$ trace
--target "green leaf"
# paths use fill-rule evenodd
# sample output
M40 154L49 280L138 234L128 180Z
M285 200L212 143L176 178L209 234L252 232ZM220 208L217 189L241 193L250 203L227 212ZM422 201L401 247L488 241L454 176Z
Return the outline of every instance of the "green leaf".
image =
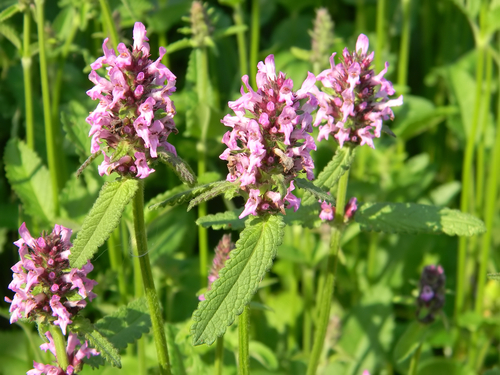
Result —
M423 360L421 360L418 366L418 375L444 375L442 374L451 375L473 375L478 373L473 371L461 362L457 360L447 358L439 357L433 357Z
M188 206L188 211L192 209L195 206L201 203L211 199L219 195L224 194L229 190L238 190L238 186L231 182L227 181L221 181L212 184L212 188L203 192L191 200Z
M1 12L0 13L0 22L2 22L11 17L20 11L20 7L19 2L18 4L14 4L8 7Z
M277 358L274 352L267 346L260 342L256 341L249 341L249 352L250 356L254 358L259 362L267 369L276 371L279 367L279 363Z
M112 314L106 316L95 323L96 329L109 340L111 344L118 349L122 349L126 348L128 344L133 344L144 334L148 333L151 326L151 321L145 297L130 302L127 306L122 306Z
M186 183L190 188L196 184L196 177L193 171L189 165L181 158L174 154L170 152L163 151L159 151L158 154L160 160L174 171L182 182Z
M94 204L89 214L85 219L74 243L69 259L71 267L81 268L93 255L97 250L109 237L112 231L118 226L122 213L126 206L136 193L138 186L138 181L134 179L123 180L105 183L100 192L98 198Z
M484 223L479 219L469 214L447 208L410 203L365 203L358 210L355 215L355 220L359 223L362 230L392 233L425 233L442 234L464 236L471 236L485 232L486 229Z
M487 274L488 279L498 281L500 280L500 273L491 273Z
M355 149L352 149L347 146L341 148L339 147L336 152L332 159L318 176L316 180L314 181L314 185L332 192L338 181L343 174L349 169L351 164L353 160Z
M224 181L217 181L210 183L206 184L197 186L188 190L183 191L174 195L163 201L152 205L148 207L151 210L156 209L167 206L174 206L182 204L187 202L191 200L201 194L215 188L216 190L221 185L226 185L227 190L227 184L230 184L230 182ZM223 190L220 194L224 192Z
M241 229L245 227L245 219L239 219L239 216L243 210L242 208L236 210L223 212L211 215L207 215L199 218L196 222L196 224L206 228L210 227L215 230L222 229L228 229L237 230Z
M0 23L0 34L2 35L12 43L19 51L22 49L22 45L20 37L19 37L17 32L14 27L6 23Z
M133 148L133 146L127 141L122 141L118 143L118 144L110 159L110 162L113 163L118 161L124 156L128 154Z
M274 215L261 218L255 216L249 219L236 244L236 249L232 250L230 257L225 266L220 272L220 277L212 285L212 289L205 294L206 300L201 302L193 315L194 324L191 328L194 345L211 344L226 331L226 327L232 323L237 315L241 314L244 308L250 301L264 275L270 268L277 251L277 247L281 244L284 233L284 225L282 217Z
M415 351L419 346L425 339L428 330L428 326L420 323L416 321L412 321L409 325L405 331L399 339L396 345L394 352L394 360L398 363L403 361L415 352Z
M96 328L88 319L80 317L74 318L74 325L80 334L84 334L86 339L90 341L92 345L99 351L101 356L114 366L120 368L121 368L121 358L117 349L104 335L99 332ZM96 363L98 366L98 359ZM91 361L88 363L92 363Z
M16 139L11 139L7 144L4 157L6 175L10 184L23 203L24 209L28 214L41 220L46 224L52 224L55 214L54 204L50 174L36 153L32 150L23 142Z
M80 157L82 161L87 158L91 147L91 137L88 136L89 130L89 126L83 119L88 116L89 110L79 102L75 100L71 100L65 110L61 111L61 122L67 138L75 147L77 153Z
M335 204L335 199L330 195L320 188L316 186L311 182L309 180L297 178L294 181L297 187L303 189L309 193L316 198L321 200L326 201L329 203Z

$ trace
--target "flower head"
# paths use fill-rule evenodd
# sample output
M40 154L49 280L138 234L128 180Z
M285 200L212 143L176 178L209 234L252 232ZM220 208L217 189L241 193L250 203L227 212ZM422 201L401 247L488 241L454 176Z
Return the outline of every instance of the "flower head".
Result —
M92 126L88 136L92 136L91 153L103 152L104 160L99 169L100 175L116 172L123 176L144 178L154 171L146 162L152 158L156 158L159 148L175 154L175 147L166 141L170 133L178 133L174 123L175 107L169 96L175 91L176 77L160 61L166 52L165 48L160 47L160 57L155 61L150 60L150 50L144 24L136 22L133 33L134 42L132 52L121 42L117 47L118 57L113 49L107 47L108 38L103 42L104 55L91 64L92 70L88 78L96 85L86 93L93 99L100 101L96 109L85 120ZM107 73L109 80L99 76L96 70L104 66L108 64Z
M97 349L89 348L87 340L82 345L76 334L70 333L68 337L66 352L68 357L69 364L66 370L63 369L56 365L46 365L38 363L34 361L34 369L27 372L27 375L39 375L43 374L52 375L71 375L80 372L83 366L83 358L87 358L101 354L95 350ZM48 349L57 359L55 344L50 332L46 332L45 335L50 342L41 345L40 348L46 352ZM77 351L77 346L79 347Z
M342 147L346 141L358 145L368 145L374 149L373 138L377 138L381 135L383 120L393 119L394 115L390 107L402 105L403 97L390 100L389 96L395 94L392 84L383 77L387 70L389 63L385 62L385 68L377 76L370 67L373 60L373 52L368 54L369 41L365 35L361 34L358 38L355 51L351 52L344 50L339 64L334 63L335 53L330 57L331 68L324 71L318 75L317 80L321 81L324 87L324 93L317 90L316 94L318 98L320 107L313 126L319 125L324 119L327 123L320 127L318 140L328 139L329 135L333 135Z
M434 321L436 313L440 311L444 305L445 299L445 282L446 278L442 266L429 265L423 269L419 285L420 287L419 295L417 299L417 316L418 320L424 323L430 323Z
M21 260L12 267L13 279L8 288L15 292L14 299L5 297L6 302L10 302L11 324L22 318L28 318L33 319L42 317L59 326L65 335L68 324L72 323L71 317L85 306L87 296L90 301L97 296L91 291L97 283L86 277L88 273L94 269L90 261L80 269L70 267L68 258L72 245L70 241L71 230L56 224L51 234L43 235L37 239L32 238L24 222L18 230L22 238L14 243L18 247Z
M305 172L308 179L312 180L314 164L309 152L316 149L314 141L309 133L312 132L312 118L311 113L317 106L317 99L309 92L315 84L315 77L311 72L298 91L293 92L293 80L287 79L284 73L276 74L273 54L258 64L257 83L258 90L254 91L248 83L248 76L243 76L242 80L247 90L241 89L241 98L228 104L236 116L226 115L221 122L232 129L225 134L222 141L228 147L219 158L228 161L229 174L226 176L228 181L239 181L240 189L246 192L249 196L244 210L240 216L242 218L250 214L257 215L263 213L284 212L285 208L299 209L300 201L292 192L295 188L293 182L298 173Z

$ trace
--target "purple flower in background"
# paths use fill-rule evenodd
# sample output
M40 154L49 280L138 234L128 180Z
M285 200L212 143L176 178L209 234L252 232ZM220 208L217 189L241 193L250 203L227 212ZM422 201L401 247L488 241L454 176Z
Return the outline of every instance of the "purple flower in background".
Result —
M229 256L230 251L235 248L235 244L231 240L231 235L224 234L222 238L219 242L215 250L215 255L210 273L208 277L208 290L210 290L213 282L219 278L219 272L224 266ZM199 301L205 300L204 293L199 296Z
M116 172L123 176L145 178L154 171L147 163L152 158L156 158L159 149L176 154L176 149L166 140L171 133L178 133L173 120L176 111L170 96L175 90L176 77L160 61L166 52L165 48L160 47L160 57L155 61L150 60L150 51L145 27L142 23L136 22L133 33L134 42L132 52L121 42L117 47L118 57L113 49L107 47L108 38L104 40L103 47L104 55L91 64L92 70L88 78L96 85L86 93L94 100L101 100L96 109L85 120L92 126L88 136L92 136L91 153L103 152L104 160L99 169L100 175ZM109 80L99 76L96 70L108 64L107 73Z
M320 108L315 119L314 126L318 125L325 119L327 124L320 126L318 141L325 139L332 135L336 138L341 148L346 141L358 145L368 145L374 149L373 138L380 137L384 120L393 119L394 115L390 107L402 105L404 97L390 100L389 96L395 94L392 84L383 77L387 70L389 63L385 62L385 67L377 76L370 67L373 60L374 52L368 54L369 41L365 35L361 34L358 38L355 51L350 52L345 48L338 64L334 62L335 52L330 58L331 68L324 71L317 76L317 80L323 82L324 92L315 89L315 94L318 98Z
M427 323L433 322L435 318L435 314L441 310L445 302L445 283L446 279L443 268L441 266L429 265L423 269L419 285L420 287L419 295L417 299L417 318L420 322Z
M305 172L308 179L313 180L314 164L309 152L316 149L314 141L310 134L312 130L312 118L311 113L318 105L316 98L309 92L315 84L315 76L310 72L298 92L293 92L293 80L287 79L284 73L276 74L273 54L258 64L257 83L258 90L254 91L248 82L248 76L243 76L242 80L247 90L241 89L241 98L228 104L234 112L234 116L226 115L221 122L232 129L225 134L222 141L227 147L220 157L228 162L229 173L227 177L227 181L239 181L240 188L250 196L240 217L240 219L250 214L255 215L280 212L284 214L286 208L298 209L301 201L292 192L295 188L293 182L298 173Z
M68 257L72 246L70 239L72 230L56 224L51 234L44 234L38 239L33 238L23 222L19 230L21 238L13 244L18 246L21 260L12 267L13 279L8 288L15 292L14 299L5 297L5 301L10 303L11 324L22 318L28 318L33 319L43 317L54 324L59 325L64 334L68 325L72 323L71 317L85 306L87 296L90 301L97 296L91 291L97 283L93 280L87 278L87 274L94 269L90 261L80 269L70 268Z
M76 334L70 333L68 336L68 340L66 350L69 364L66 370L63 369L56 365L46 365L38 363L34 361L34 369L28 371L26 375L39 375L43 374L52 375L71 375L80 372L83 366L83 358L87 358L101 354L95 350L97 349L89 348L87 340L82 345ZM48 349L57 359L54 341L50 332L46 332L45 335L50 342L40 345L40 348L46 352Z

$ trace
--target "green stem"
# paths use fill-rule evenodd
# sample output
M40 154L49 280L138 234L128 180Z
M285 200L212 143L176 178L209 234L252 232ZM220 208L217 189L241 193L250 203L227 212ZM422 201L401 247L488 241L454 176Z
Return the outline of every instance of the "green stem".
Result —
M198 175L200 176L204 174L206 170L206 142L210 119L210 108L208 104L208 91L209 87L208 68L208 52L206 47L201 47L196 49L197 79L196 85L198 97L199 109L201 132L201 137L197 145L197 149L199 154L198 161ZM204 287L207 285L208 268L208 229L198 225L200 263L200 278L201 286ZM198 217L202 217L207 215L207 204L204 202L198 206Z
M377 251L376 253L378 234L375 232L373 232L369 234L370 239L369 242L368 254L367 267L367 273L368 277L370 280L374 280L376 275L376 261Z
M460 210L463 212L471 212L471 202L473 202L471 195L472 177L472 168L475 143L477 136L478 123L481 106L482 94L482 88L485 53L483 48L477 47L478 57L476 71L476 88L474 109L470 131L467 137L466 148L462 168L462 190L460 204ZM456 319L463 309L465 297L465 282L466 276L465 272L467 251L467 238L463 236L459 238L457 273L456 279L457 279L454 316Z
M44 0L35 0L36 7L38 39L39 43L39 53L40 69L42 93L45 128L46 143L47 149L47 156L52 185L52 197L54 205L55 216L59 216L59 189L64 183L60 178L60 169L58 161L59 160L56 145L56 132L52 122L50 100L49 89L49 85L45 44L44 19Z
M479 119L480 127L479 141L478 145L476 165L476 177L475 200L475 209L478 214L483 206L484 193L485 177L485 144L487 140L486 128L487 128L489 114L491 95L491 88L493 64L493 60L490 52L486 50L486 66L484 82L485 82L485 88L482 92L482 104L480 120Z
M338 253L340 246L340 242L344 226L344 215L349 174L348 170L340 179L337 192L336 211L334 221L331 232L330 249L327 266L326 276L321 293L317 295L317 304L319 307L319 311L313 347L307 370L307 375L315 375L323 348L324 341L326 336L334 290L335 276L338 259ZM352 149L348 150L352 153Z
M378 0L377 3L376 28L376 32L377 38L376 42L375 65L375 70L378 72L383 69L383 51L385 47L385 18L386 0Z
M59 368L60 367L65 371L69 364L69 362L66 351L66 341L64 336L59 326L56 326L51 324L49 329L51 334L54 341L54 345L56 350L56 355Z
M101 7L102 15L104 23L106 30L110 37L113 46L115 49L119 42L118 34L116 28L107 0L99 0L100 5Z
M477 289L475 309L476 313L482 315L487 268L489 259L489 253L491 245L491 239L493 231L493 223L495 214L495 210L498 194L498 171L500 167L500 110L497 112L497 126L493 154L490 160L490 164L487 188L486 193L486 201L484 207L484 218L486 226L486 232L483 234L480 255L480 264L477 283ZM498 108L500 109L500 97L499 95L498 104Z
M408 64L409 56L410 34L410 22L411 16L410 12L411 6L411 0L401 0L402 5L403 19L403 24L402 31L400 48L399 53L398 76L398 84L405 93L406 91L407 84Z
M313 312L314 278L314 270L310 268L304 268L302 275L302 281L304 301L305 304L304 309L303 334L303 351L306 356L310 353L311 349L311 345L313 321Z
M29 7L26 7L24 11L23 22L23 51L22 62L24 83L25 105L26 127L26 134L27 144L30 149L35 150L34 120L33 109L32 90L31 69L32 61L30 47L30 40L31 20Z
M246 43L245 35L245 31L241 31L237 33L237 39L239 59L240 69L241 76L248 74L248 65ZM235 6L233 16L236 26L240 26L244 24L243 21L243 15L240 3Z
M242 313L239 317L238 334L239 332L239 346L238 369L238 375L249 375L250 373L249 343L250 307L246 305Z
M356 0L356 17L355 22L357 33L358 34L366 31L366 9L365 0Z
M411 359L408 375L416 375L417 373L417 369L420 356L421 353L422 343L420 343L417 349L414 353Z
M159 364L160 374L171 374L168 353L167 345L160 305L155 287L150 263L148 254L146 233L144 221L144 182L139 179L139 187L133 201L133 210L135 234L137 244L135 256L139 258L142 280L151 318L154 338L156 346L158 360Z
M222 336L218 338L217 339L215 357L215 362L214 366L215 370L214 374L217 375L221 375L223 374L224 362L223 358L224 356L224 336Z
M127 290L124 272L123 263L122 253L117 243L119 240L120 230L121 228L119 227L112 233L107 242L109 254L110 263L112 271L117 275L118 287L120 298L122 303L127 303Z
M251 82L253 85L254 89L256 89L256 78L258 59L259 46L260 30L260 7L259 0L252 0L251 17L251 34L250 57L250 72Z

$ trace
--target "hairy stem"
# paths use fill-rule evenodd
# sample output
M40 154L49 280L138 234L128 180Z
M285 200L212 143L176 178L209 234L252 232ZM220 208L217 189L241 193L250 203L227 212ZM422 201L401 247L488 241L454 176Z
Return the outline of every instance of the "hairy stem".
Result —
M250 307L246 305L243 312L239 317L238 334L239 332L239 345L238 368L238 375L249 375L250 373L249 343Z
M60 366L64 371L68 368L69 362L68 357L66 351L66 341L64 336L59 326L56 326L51 324L49 329L51 334L54 341L54 345L56 349L56 355L59 368Z
M251 34L250 57L250 75L254 89L256 89L256 78L258 58L260 35L260 7L259 0L252 0L251 17Z
M24 83L25 106L26 128L26 138L28 147L33 150L35 149L34 122L32 92L31 69L32 61L30 47L30 40L31 20L29 7L24 8L23 23L23 40L22 63Z
M159 365L160 373L170 375L171 373L166 339L161 309L157 293L155 287L147 249L147 241L144 220L144 182L139 179L139 187L133 201L133 210L135 234L137 243L135 256L139 258L142 280L151 318L154 338L156 346L157 354Z

